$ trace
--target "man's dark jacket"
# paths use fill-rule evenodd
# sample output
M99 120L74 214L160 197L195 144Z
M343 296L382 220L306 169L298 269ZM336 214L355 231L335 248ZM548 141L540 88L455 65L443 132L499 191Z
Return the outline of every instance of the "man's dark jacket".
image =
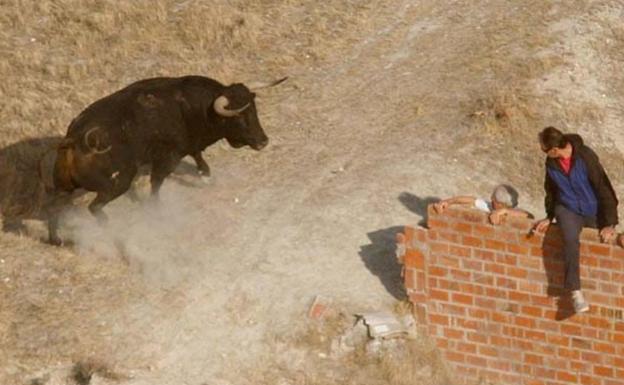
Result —
M598 227L615 226L618 222L618 216L617 209L618 201L615 192L607 175L599 161L598 156L588 146L584 145L582 138L578 135L574 134L569 134L564 136L573 148L571 163L570 176L572 176L576 161L580 158L585 166L588 180L597 202L597 207L596 218ZM555 208L556 204L565 204L564 199L565 192L559 191L558 185L549 173L548 169L557 173L565 174L559 163L558 159L546 157L546 164L545 187L546 194L545 203L546 212L549 219L553 219L555 215ZM576 192L579 197L579 199L586 199L581 192ZM575 191L567 191L568 195ZM575 212L572 207L567 207Z

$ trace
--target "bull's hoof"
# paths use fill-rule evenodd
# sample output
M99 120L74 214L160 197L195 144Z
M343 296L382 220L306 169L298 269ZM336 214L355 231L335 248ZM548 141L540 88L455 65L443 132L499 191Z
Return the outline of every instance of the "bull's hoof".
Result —
M51 245L59 247L63 245L63 242L61 238L56 236L51 236L50 238L49 236L48 243Z

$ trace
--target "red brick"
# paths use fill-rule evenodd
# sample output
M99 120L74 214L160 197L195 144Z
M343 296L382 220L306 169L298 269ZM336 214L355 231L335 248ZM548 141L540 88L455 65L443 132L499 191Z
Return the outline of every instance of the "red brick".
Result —
M544 293L543 289L543 285L539 283L524 281L524 280L518 282L518 290L522 291L523 292L527 292L533 294L542 294Z
M476 249L472 251L475 258L483 260L492 262L495 261L495 255L493 251L480 249Z
M445 354L447 360L453 362L458 362L462 363L465 362L465 355L462 353L451 351L446 351Z
M427 297L425 294L421 293L415 293L413 292L409 294L410 302L414 303L412 304L426 303L427 301Z
M515 324L522 327L531 328L535 328L536 326L536 322L534 319L530 318L517 316L515 319Z
M462 244L467 246L480 248L482 246L483 242L480 238L472 236L468 236L466 235L462 237Z
M601 365L603 362L602 358L602 354L599 354L591 352L581 352L581 358L582 360L590 363L597 364Z
M595 366L594 369L594 374L605 377L613 377L614 372L613 368L604 366Z
M469 320L461 318L456 318L455 321L455 326L456 326L463 329L478 330L480 325L477 321L473 320Z
M542 309L538 307L532 306L522 306L521 308L521 312L522 314L534 317L542 317Z
M570 338L565 336L554 334L549 334L546 338L546 339L550 345L551 344L562 346L570 346Z
M538 247L534 246L535 247L531 247L530 251L530 255L534 257L543 257L544 255L544 251L542 247Z
M445 241L449 243L459 243L461 238L459 234L449 231L438 230L434 231L431 231L431 234L434 235L434 239L441 241Z
M578 360L580 358L580 354L578 350L572 349L563 348L559 348L557 351L558 356L574 360Z
M480 355L482 355L492 357L498 357L498 349L495 348L491 346L485 345L481 345L478 350Z
M504 347L506 348L511 347L511 341L509 338L501 336L500 336L493 335L489 337L489 343L492 345L499 347Z
M404 279L405 287L408 289L414 289L415 287L415 281L414 277L415 273L413 269L405 269L404 274Z
M430 299L435 300L447 302L449 301L449 295L446 291L430 289L429 291L429 295Z
M432 242L430 242L429 245L430 250L432 254L443 254L441 255L447 254L449 250L449 246L448 243Z
M492 319L494 322L505 323L510 323L510 316L508 313L498 312L492 312Z
M489 239L484 241L484 248L492 250L505 251L507 245L503 242Z
M461 222L456 222L451 225L451 227L453 230L461 233L472 234L472 228L473 228L472 224Z
M467 247L454 245L450 245L449 248L449 254L455 256L463 258L470 258L472 251L471 249Z
M460 262L459 258L450 256L448 255L442 255L438 257L438 263L444 266L445 267L456 268L460 268Z
M601 385L601 380L593 376L584 374L581 374L580 379L580 384L585 385Z
M580 336L582 335L582 331L581 327L575 325L563 324L561 326L561 332L566 335L573 335Z
M474 301L473 297L470 295L456 293L452 293L451 301L453 302L460 303L468 305L473 305Z
M590 326L601 329L607 329L611 327L611 322L603 318L593 317L589 317L588 322Z
M610 248L609 246L601 245L596 245L590 244L588 245L589 251L590 253L594 255L605 256L610 256L611 252Z
M469 343L461 342L457 344L457 351L464 353L471 354L476 354L477 352L477 345L473 343Z
M535 375L540 378L549 379L555 379L556 377L556 370L551 368L536 367L535 370Z
M480 272L483 271L483 262L476 260L463 259L461 262L464 269L468 269L472 271L476 271Z
M483 273L474 272L473 275L473 281L476 283L484 285L491 286L494 284L494 278L492 275Z
M448 328L444 328L444 335L446 338L453 339L463 339L464 335L464 332L460 330Z
M448 269L438 266L430 266L428 272L429 275L433 276L446 277L448 274Z
M507 265L513 266L517 266L517 256L506 254L500 254L500 253L496 255L496 262Z
M519 256L518 259L518 266L526 269L539 270L543 270L543 262L540 260L536 258L528 256Z
M579 380L577 376L566 371L558 371L557 374L557 380L575 383Z
M517 290L517 282L516 280L510 279L503 277L497 277L496 282L497 287L500 287L513 290Z
M541 330L542 330L555 333L559 333L560 331L560 323L555 321L545 320L541 319L543 320L538 320L538 325L537 327Z
M598 267L598 258L594 256L590 255L583 254L580 256L580 260L581 266L594 267Z
M612 341L617 343L624 344L624 334L620 333L614 333L612 336Z
M430 314L429 317L429 322L433 324L441 325L445 326L449 326L450 322L448 316L444 315L434 314Z
M620 260L608 258L600 258L599 261L599 267L603 269L618 271L622 270L622 263Z
M507 247L507 251L514 254L527 255L529 252L529 247L523 245L513 244L508 244Z
M404 264L408 267L412 267L418 269L424 269L425 265L425 258L423 254L419 250L415 249L407 249L404 256Z
M471 276L472 276L471 272L467 271L451 269L450 272L451 278L456 280L463 281L472 281Z
M493 226L489 225L475 224L473 228L473 232L476 236L481 237L492 237L494 234L495 230Z
M600 352L608 354L613 354L617 353L615 348L612 344L597 342L596 340L593 344L594 346L594 350L598 352Z
M531 365L535 365L542 366L543 364L543 357L541 356L529 353L525 353L524 356L524 363L530 364Z
M524 333L524 337L530 340L537 341L543 341L546 339L546 335L544 332L537 330L525 330Z
M484 268L485 272L486 272L503 275L505 272L505 267L495 263L487 263Z
M443 279L438 279L438 287L445 290L458 291L459 291L459 283L454 281Z
M571 346L574 348L588 350L593 350L592 343L593 339L589 339L585 338L586 339L576 337L572 337L571 342ZM585 329L583 330L587 330L589 329Z
M477 356L471 355L466 355L466 363L470 365L482 367L486 367L487 365L487 361L485 358Z
M468 332L467 331L466 336L468 340L477 343L488 343L487 336L480 332Z
M507 267L507 275L512 277L517 278L523 279L527 277L528 274L526 270L522 268L513 267L509 266L511 267Z
M444 229L449 228L449 224L446 220L435 218L429 217L427 221L427 226L431 229Z

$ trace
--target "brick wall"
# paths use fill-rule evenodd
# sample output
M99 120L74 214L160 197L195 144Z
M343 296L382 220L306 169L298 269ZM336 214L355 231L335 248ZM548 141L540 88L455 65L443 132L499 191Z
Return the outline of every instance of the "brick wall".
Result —
M584 229L581 236L581 277L584 294L590 305L590 312L574 315L570 300L562 296L563 268L560 236L556 225L551 225L546 235L528 235L532 222L525 219L508 219L505 224L498 226L489 225L486 214L474 210L450 208L440 216L429 207L428 229L406 227L403 233L397 235L397 256L404 265L404 280L406 289L421 327L432 337L452 369L457 384L565 385L569 384L624 385L624 249L614 245L600 244L596 230Z

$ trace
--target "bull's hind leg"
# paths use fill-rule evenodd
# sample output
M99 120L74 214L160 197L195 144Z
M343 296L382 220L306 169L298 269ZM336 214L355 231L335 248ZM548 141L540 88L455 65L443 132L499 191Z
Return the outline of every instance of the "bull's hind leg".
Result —
M154 160L152 164L152 168L150 177L151 189L151 193L153 198L158 199L160 189L164 181L167 176L172 173L179 163L182 157L175 154L171 154L171 155Z
M191 154L196 163L198 174L202 177L209 177L210 175L210 169L208 165L205 160L204 160L202 155L201 152L196 152L198 153Z
M128 191L137 172L137 167L129 167L121 171L113 174L105 183L101 183L102 189L98 190L95 198L88 206L89 210L96 218L101 223L105 223L108 219L102 208L108 203Z

